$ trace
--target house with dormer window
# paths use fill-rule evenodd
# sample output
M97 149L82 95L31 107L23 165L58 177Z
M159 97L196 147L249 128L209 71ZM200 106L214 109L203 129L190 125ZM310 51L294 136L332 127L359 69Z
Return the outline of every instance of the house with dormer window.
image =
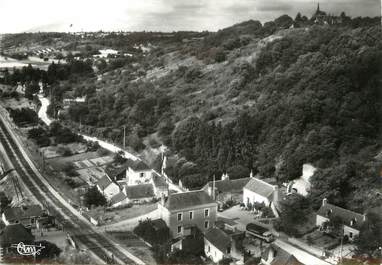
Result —
M366 220L366 215L354 212L334 205L329 203L326 198L324 198L321 206L316 215L316 225L322 229L327 223L336 219L340 222L342 227L341 231L343 232L343 236L348 238L351 242L359 235L361 227Z

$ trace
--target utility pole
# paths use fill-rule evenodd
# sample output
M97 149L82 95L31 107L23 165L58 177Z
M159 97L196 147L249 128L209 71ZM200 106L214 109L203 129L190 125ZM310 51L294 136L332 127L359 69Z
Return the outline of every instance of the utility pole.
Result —
M125 150L126 146L126 127L124 124L123 129L123 147Z
M213 176L213 182L212 193L212 197L214 201L215 199L215 173Z

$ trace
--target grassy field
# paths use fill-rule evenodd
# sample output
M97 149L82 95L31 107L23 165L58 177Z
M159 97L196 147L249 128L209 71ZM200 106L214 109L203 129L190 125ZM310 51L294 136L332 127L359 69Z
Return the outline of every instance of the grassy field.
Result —
M114 223L128 219L134 218L148 213L157 209L157 204L155 203L149 203L147 204L137 205L133 205L131 208L117 209L110 211L106 211L101 207L90 210L89 212L91 215L102 216L103 224L109 225Z

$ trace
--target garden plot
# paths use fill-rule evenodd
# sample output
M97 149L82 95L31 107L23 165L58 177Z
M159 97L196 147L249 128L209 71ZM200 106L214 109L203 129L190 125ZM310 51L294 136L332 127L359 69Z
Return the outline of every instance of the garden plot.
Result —
M92 167L88 168L85 168L77 170L78 174L79 172L79 177L89 185L94 185L99 179L105 175L103 168L99 167Z

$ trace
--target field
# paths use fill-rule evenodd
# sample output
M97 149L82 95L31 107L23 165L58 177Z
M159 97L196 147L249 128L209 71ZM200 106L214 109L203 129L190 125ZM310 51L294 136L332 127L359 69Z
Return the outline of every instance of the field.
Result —
M145 243L145 242L135 235L133 232L129 231L119 231L115 232L108 232L108 234L112 236L115 240L130 252L134 255L138 256L139 257L147 264L156 264L155 260L154 260L152 251L149 248Z
M1 101L2 106L5 108L13 108L11 109L26 108L35 109L36 107L36 106L33 101L27 99L23 97L21 97L17 99L13 98L6 99L2 98ZM0 90L2 89L0 86Z
M101 207L90 210L89 213L92 216L102 216L102 224L108 225L121 221L134 218L139 216L144 215L157 209L157 204L155 203L148 203L150 204L134 205L130 208L115 209L111 211L106 211Z

